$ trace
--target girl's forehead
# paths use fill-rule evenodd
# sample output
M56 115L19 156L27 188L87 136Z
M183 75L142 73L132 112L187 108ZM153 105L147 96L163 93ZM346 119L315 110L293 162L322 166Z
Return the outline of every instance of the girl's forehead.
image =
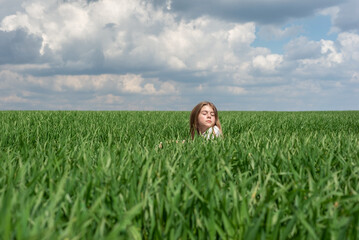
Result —
M214 112L214 109L208 105L206 105L202 107L201 110L202 111L207 111Z

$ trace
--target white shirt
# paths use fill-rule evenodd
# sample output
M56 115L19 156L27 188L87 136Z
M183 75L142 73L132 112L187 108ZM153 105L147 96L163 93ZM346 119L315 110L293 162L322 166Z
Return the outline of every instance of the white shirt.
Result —
M218 127L216 126L212 127L211 127L207 129L207 131L202 134L203 137L207 139L207 140L211 138L214 139L214 137L218 137L222 134L221 133Z

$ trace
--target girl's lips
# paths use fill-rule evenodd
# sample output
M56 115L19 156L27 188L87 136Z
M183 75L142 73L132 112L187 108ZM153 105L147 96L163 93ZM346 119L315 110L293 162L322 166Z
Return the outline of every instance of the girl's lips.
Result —
M207 121L205 122L212 123L211 121Z

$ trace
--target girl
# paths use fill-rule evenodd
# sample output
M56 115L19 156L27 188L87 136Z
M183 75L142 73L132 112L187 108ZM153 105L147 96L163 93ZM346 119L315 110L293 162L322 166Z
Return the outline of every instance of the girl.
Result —
M219 119L217 110L213 103L205 101L196 105L193 109L190 116L190 132L193 141L195 133L208 139L221 136L222 134L222 130L221 125Z
M222 130L221 125L219 119L217 110L213 103L205 101L201 102L194 107L190 115L190 131L192 139L193 140L196 133L201 136L207 139L218 137L222 135ZM179 143L177 139L172 141L166 141L166 143L170 143L174 142ZM163 147L162 142L158 146L161 150ZM185 143L184 139L181 143Z

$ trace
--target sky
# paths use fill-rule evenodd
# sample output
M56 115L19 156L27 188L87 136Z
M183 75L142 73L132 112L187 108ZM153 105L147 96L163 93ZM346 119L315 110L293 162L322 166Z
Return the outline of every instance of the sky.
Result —
M235 110L244 111L292 111L359 110L359 13L359 0L144 0L0 0L0 110L171 110L190 111L199 101L212 101L219 111Z

